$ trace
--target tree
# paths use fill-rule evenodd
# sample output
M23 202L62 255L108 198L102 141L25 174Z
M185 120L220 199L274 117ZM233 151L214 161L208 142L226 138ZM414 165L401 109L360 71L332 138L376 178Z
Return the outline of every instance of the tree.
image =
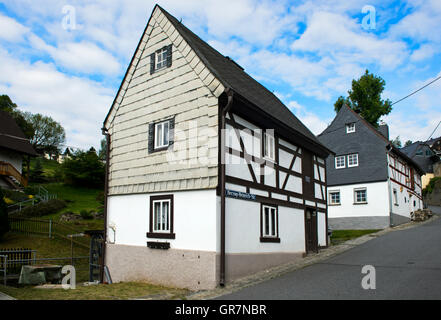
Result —
M65 143L66 137L64 128L57 122L50 117L39 114L32 114L27 112L25 115L25 119L30 123L31 123L35 131L33 137L31 138L31 142L34 148L38 153L42 154L46 152L52 156L57 155L61 152L61 146Z
M367 121L376 127L378 127L380 117L388 114L392 111L391 102L389 99L385 100L381 100L381 95L385 88L385 81L380 77L370 74L368 70L366 70L365 74L358 79L352 81L352 90L348 91L349 96L347 97L340 96L334 105L336 113L338 112L345 103L352 109L363 117Z
M414 143L410 140L407 140L405 143L405 147L412 145Z
M401 144L400 136L398 136L393 140L391 142L395 147L400 148L402 147L402 142Z
M4 200L4 195L2 190L0 188L0 241L1 241L3 237L9 230L9 222L8 217L7 206Z
M105 161L107 156L107 143L106 139L102 139L100 143L100 149L98 155L101 161Z
M9 113L23 132L27 139L31 139L34 134L34 129L31 123L26 120L24 113L19 110L17 105L11 100L9 96L5 95L0 95L0 111L3 111Z
M74 154L71 159L66 159L62 165L63 176L66 184L83 187L97 188L101 188L104 186L105 170L104 164L100 160L94 149L92 149L87 152L78 151Z
M45 182L44 171L40 158L37 158L35 164L35 165L30 171L30 181L34 182L35 183L40 183Z

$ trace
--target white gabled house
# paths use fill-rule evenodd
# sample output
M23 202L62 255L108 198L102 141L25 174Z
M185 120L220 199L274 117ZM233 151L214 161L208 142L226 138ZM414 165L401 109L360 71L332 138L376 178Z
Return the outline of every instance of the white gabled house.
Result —
M274 95L244 72L240 66L211 47L159 6L156 5L110 111L105 121L103 130L108 140L108 171L106 185L106 230L105 263L114 281L146 280L155 283L195 289L208 289L232 279L300 258L306 253L327 246L326 168L324 159L331 153Z
M417 163L393 145L389 140L388 126L384 124L377 129L345 104L337 114L333 121L319 136L320 141L335 153L327 158L328 190L328 210L329 224L332 229L380 229L401 224L410 221L412 212L423 208L422 196L421 177L424 171Z

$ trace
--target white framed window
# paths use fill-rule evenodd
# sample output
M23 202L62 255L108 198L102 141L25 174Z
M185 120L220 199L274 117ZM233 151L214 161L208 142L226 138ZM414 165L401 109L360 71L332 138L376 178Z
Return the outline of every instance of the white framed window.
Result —
M355 123L348 123L350 124L346 124L346 132L349 133L354 133L355 131Z
M171 233L171 213L170 215L171 200L167 199L168 200L163 200L153 201L153 222L154 220L153 229L153 233Z
M348 167L355 167L359 165L358 156L358 154L349 154L348 157Z
M157 149L168 147L170 142L169 140L170 134L170 121L166 121L159 123L155 124L155 130L154 137L155 139L154 148Z
M359 204L363 204L367 203L367 191L364 187L363 189L355 189L354 192L354 203Z
M261 210L261 215L262 213L261 222L261 239L268 238L278 239L278 212L277 207L270 206L268 205L263 205L262 203Z
M340 195L340 191L330 191L329 194L329 204L332 205L340 205L341 203Z
M336 157L335 158L335 168L338 169L344 168L346 167L345 158L347 157L343 156L338 156Z
M155 59L155 70L158 70L167 66L167 62L168 48L166 47L156 52Z
M267 160L275 161L275 140L274 136L266 132L264 134L264 142L263 146L264 152L264 158L269 159Z

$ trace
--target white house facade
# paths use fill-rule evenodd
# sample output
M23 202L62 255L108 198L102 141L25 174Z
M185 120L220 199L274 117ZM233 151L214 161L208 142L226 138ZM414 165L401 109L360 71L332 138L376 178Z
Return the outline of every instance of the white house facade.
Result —
M423 208L422 198L421 177L423 171L418 165L390 143L388 139L388 129L386 125L382 125L378 130L368 123L359 115L346 106L343 106L330 126L319 136L320 140L336 154L328 157L327 161L328 179L328 210L329 224L332 229L381 229L410 221L412 212Z
M162 8L157 5L154 10L110 111L105 121L103 130L108 140L108 154L106 188L106 230L105 263L114 282L140 280L159 284L196 289L208 289L245 275L300 258L305 254L327 246L327 200L325 159L330 151L270 92L245 73L241 67L209 46Z

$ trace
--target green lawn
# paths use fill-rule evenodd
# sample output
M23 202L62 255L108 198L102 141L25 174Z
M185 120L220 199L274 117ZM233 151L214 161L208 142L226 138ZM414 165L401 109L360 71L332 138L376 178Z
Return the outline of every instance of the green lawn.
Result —
M335 245L356 238L369 234L377 232L381 230L376 230L372 229L374 230L333 230L332 232L331 241L331 245Z
M183 289L168 288L139 282L128 282L109 285L79 286L74 290L52 289L20 288L5 287L0 284L0 291L19 300L123 300L140 298L149 299L184 299L188 292L187 290Z

